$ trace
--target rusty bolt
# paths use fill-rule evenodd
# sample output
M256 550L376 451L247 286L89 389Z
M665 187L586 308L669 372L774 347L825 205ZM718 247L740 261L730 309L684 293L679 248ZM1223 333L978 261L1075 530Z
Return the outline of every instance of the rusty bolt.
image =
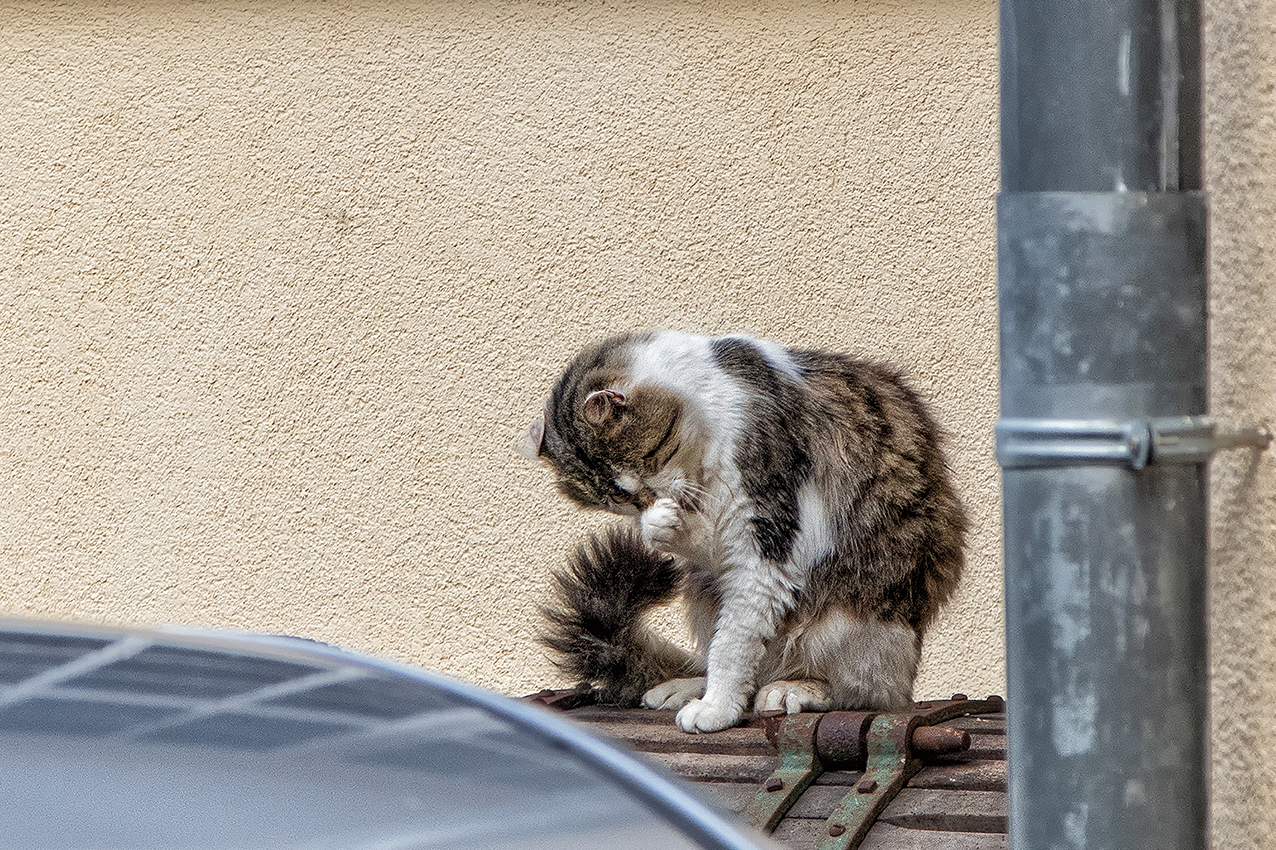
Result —
M785 786L783 779L776 777L771 777L767 782L765 787L768 792L774 792L782 790Z
M968 696L963 693L954 693L951 697L951 701L964 701L968 700Z
M920 727L913 732L911 743L912 751L918 755L927 756L947 755L964 751L970 748L971 740L968 731L945 727Z
M1005 701L1000 695L989 695L987 698L987 702L999 708L1003 708Z
M835 823L830 825L827 830L829 835L835 837L840 836L845 833L846 829L844 825Z
M857 786L858 793L863 794L869 794L875 792L879 786L876 780L868 779L860 782Z

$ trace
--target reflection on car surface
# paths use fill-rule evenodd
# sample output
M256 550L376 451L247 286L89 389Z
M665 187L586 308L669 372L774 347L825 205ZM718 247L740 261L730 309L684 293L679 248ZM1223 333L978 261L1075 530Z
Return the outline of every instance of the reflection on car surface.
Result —
M0 774L0 846L36 850L318 848L556 848L756 848L760 846L675 783L610 746L534 708L426 673L301 640L191 631L133 631L0 621L0 744L6 767Z

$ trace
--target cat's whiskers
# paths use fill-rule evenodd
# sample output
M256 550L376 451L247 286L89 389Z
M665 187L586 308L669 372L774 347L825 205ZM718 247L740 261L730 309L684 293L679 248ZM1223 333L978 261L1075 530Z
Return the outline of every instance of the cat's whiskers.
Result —
M683 508L699 513L717 514L725 503L722 494L714 494L711 489L691 479L681 478L670 487L670 494Z

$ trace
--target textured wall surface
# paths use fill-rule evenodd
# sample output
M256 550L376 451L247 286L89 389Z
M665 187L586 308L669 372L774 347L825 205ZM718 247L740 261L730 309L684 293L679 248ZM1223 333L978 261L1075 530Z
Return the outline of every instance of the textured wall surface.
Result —
M1212 406L1218 418L1238 424L1276 424L1276 189L1276 1L1234 3L1214 0L1206 5L1206 178L1211 200ZM1248 452L1232 452L1216 458L1212 470L1211 631L1215 846L1249 850L1276 847L1276 656L1276 452L1257 457Z
M533 639L549 570L583 530L599 523L553 494L548 476L512 452L561 364L583 343L609 331L653 326L756 333L789 343L847 349L901 363L930 396L951 437L952 460L975 519L969 579L949 618L935 630L920 693L1002 689L998 502L990 433L995 410L995 316L992 238L996 164L994 8L988 3L492 3L37 3L0 6L0 489L0 609L7 613L112 621L197 623L300 634L407 659L513 693L559 681Z

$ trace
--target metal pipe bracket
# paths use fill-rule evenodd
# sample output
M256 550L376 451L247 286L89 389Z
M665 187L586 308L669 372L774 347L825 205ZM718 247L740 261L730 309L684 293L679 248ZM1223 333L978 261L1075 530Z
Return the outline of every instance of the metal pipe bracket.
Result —
M1224 429L1209 417L1180 416L1125 419L1049 419L1003 418L996 424L996 457L1002 469L1023 469L1086 466L1116 466L1139 471L1154 463L1192 464L1207 463L1217 451L1238 448L1264 450L1272 443L1272 434L1268 429L1252 428Z

